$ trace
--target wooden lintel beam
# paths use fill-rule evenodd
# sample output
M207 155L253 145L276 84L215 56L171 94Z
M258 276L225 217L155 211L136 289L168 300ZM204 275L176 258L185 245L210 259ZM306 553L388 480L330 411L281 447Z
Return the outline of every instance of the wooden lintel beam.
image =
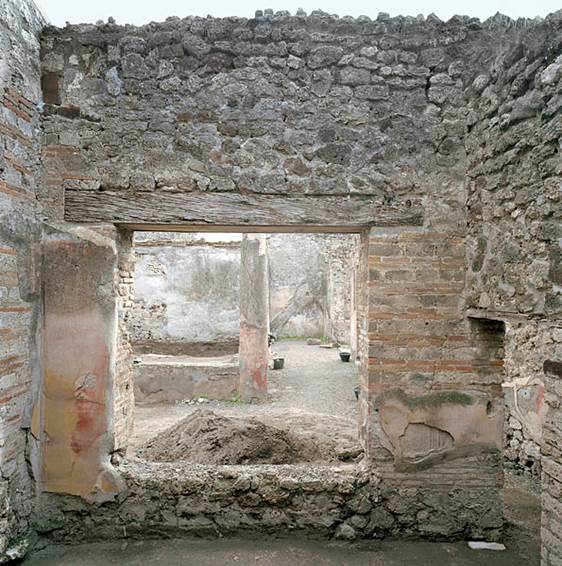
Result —
M275 227L281 230L327 229L326 231L355 231L374 226L418 226L423 224L423 209L419 201L408 200L385 203L380 197L358 196L269 195L207 192L170 192L166 191L140 192L117 191L113 192L66 189L65 194L65 220L77 223L110 223L132 227L136 229L152 229L156 225L162 230L192 226L213 228L218 227L229 227L244 231L249 231Z

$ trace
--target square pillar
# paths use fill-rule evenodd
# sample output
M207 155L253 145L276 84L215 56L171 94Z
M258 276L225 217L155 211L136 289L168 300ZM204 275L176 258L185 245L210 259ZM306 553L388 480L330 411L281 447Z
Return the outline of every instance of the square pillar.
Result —
M267 376L269 357L268 337L269 329L269 280L266 248L267 244L266 236L262 234L245 234L241 243L240 286L240 338L239 355L240 371L239 394L243 400L248 401L264 399L267 395Z
M116 282L117 264L117 250L113 231L97 232L77 229L77 235L65 232L54 232L46 236L43 245L43 287L44 305L43 382L41 396L40 423L42 447L42 467L41 488L47 491L71 494L100 501L112 496L120 487L119 479L109 460L115 446L114 438L113 391L117 346L118 295Z

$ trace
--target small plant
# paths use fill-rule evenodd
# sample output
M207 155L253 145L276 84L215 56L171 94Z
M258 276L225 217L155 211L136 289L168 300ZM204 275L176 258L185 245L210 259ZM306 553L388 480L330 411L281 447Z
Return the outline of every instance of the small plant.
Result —
M234 404L245 404L245 401L238 395L236 395L230 399L228 399L224 401L225 403Z

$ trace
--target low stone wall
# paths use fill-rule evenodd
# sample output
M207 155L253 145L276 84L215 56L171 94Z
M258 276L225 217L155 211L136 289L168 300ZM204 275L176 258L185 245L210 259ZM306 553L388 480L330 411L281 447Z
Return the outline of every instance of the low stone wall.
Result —
M239 350L239 341L238 336L228 340L216 341L204 341L194 342L172 341L146 340L133 343L135 355L140 356L150 354L169 356L186 356L205 357L237 354Z
M168 356L146 355L138 359L134 366L134 394L135 402L140 404L163 403L175 402L202 396L212 399L233 399L238 392L239 370L238 355L208 358L181 356Z
M43 494L38 505L36 527L39 533L59 542L70 542L130 537L135 538L194 535L217 536L252 533L279 535L294 533L317 537L353 540L359 538L380 538L390 536L458 539L473 538L497 539L502 525L501 511L485 491L427 489L395 488L384 484L374 475L359 467L271 466L206 466L183 463L150 463L128 460L119 467L127 486L116 501L103 504L91 504L74 497Z

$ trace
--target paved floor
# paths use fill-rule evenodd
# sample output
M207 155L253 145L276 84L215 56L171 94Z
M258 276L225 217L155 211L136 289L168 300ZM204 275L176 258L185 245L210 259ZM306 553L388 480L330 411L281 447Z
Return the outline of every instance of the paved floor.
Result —
M455 566L531 566L530 562L520 561L520 557L512 551L471 551L465 543L439 543L387 541L370 544L369 548L352 548L331 543L296 540L269 540L251 541L234 539L214 541L182 539L89 544L72 547L66 546L51 546L25 560L24 566L154 566L221 566L225 565L248 566Z
M307 345L305 341L285 340L274 343L273 350L285 359L284 370L269 370L269 399L267 403L249 404L237 402L212 401L192 404L184 403L139 406L135 407L135 424L130 447L133 452L150 438L163 431L202 406L228 416L249 416L266 417L273 425L276 419L292 420L296 429L311 428L330 430L334 425L342 435L357 436L357 403L353 392L357 377L357 365L352 362L341 362L337 348L329 349Z

